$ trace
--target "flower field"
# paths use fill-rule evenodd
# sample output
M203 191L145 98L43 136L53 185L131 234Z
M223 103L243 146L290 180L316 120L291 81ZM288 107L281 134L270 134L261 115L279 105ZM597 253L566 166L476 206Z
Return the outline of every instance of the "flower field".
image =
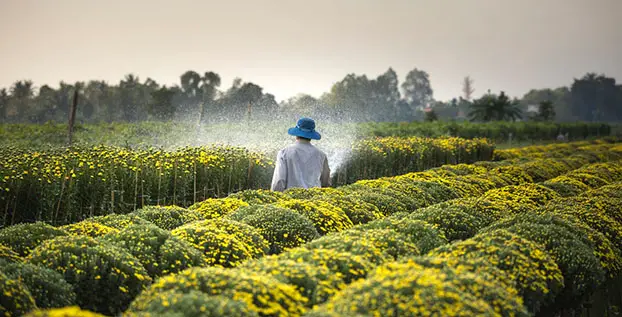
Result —
M120 147L99 145L88 147L58 148L42 151L11 148L0 148L1 155L4 159L0 164L0 227L26 222L42 221L54 224L70 224L90 217L118 213L129 213L148 205L175 205L186 207L209 198L224 197L229 193L247 189L269 189L274 166L273 156L239 147L220 145L181 148L169 151L151 148L145 149L128 149ZM333 184L339 185L353 182L357 180L422 170L447 164L466 163L492 159L493 145L484 139L469 140L457 138L390 138L364 139L354 143L341 164L334 167ZM417 157L415 164L410 157Z
M168 201L152 206L140 206L133 212L89 215L53 225L42 221L14 224L0 230L0 316L426 316L614 316L622 306L622 147L611 142L581 142L494 151L494 161L448 164L420 171L363 179L336 188L294 189L281 193L258 189L244 189L220 198L197 199L185 209Z

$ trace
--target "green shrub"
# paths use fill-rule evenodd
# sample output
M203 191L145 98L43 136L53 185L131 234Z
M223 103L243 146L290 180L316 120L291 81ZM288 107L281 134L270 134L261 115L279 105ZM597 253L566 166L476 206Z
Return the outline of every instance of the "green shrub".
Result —
M148 221L165 230L172 230L180 226L194 221L203 219L202 215L198 211L190 210L176 206L147 206L134 212L134 214Z
M429 195L432 199L428 205L441 202L449 199L458 198L459 194L453 189L446 185L439 183L431 181L416 181L405 177L397 176L396 179L407 181L419 188Z
M497 203L503 203L505 200L507 205L511 210L512 203L531 205L535 207L544 205L546 202L561 197L554 191L539 184L523 184L517 185L508 186L488 191L482 198L489 201Z
M540 245L505 230L495 230L476 235L472 238L448 245L442 246L430 252L430 256L445 258L450 266L461 261L483 260L488 262L505 272L510 279L514 281L514 285L523 299L528 310L532 313L537 313L542 306L551 304L564 286L563 276L557 264Z
M10 248L2 244L0 244L0 260L4 260L10 262L22 262L23 260L19 255Z
M583 166L576 171L579 172L584 172L596 176L609 182L614 182L622 180L622 167L619 163L621 162L602 162Z
M153 223L134 214L108 214L110 215L92 217L85 220L98 223L107 226L120 230L121 230L131 225L148 225Z
M618 199L622 199L622 183L619 182L608 185L603 186L596 189L588 190L583 191L579 196L582 198L592 198L598 197L606 199L611 198Z
M573 179L577 180L590 187L590 189L595 189L610 184L608 181L592 174L586 172L582 172L574 171L573 172L567 173L566 176Z
M483 167L471 164L466 164L462 163L460 164L448 165L444 165L440 167L432 169L430 170L446 170L451 172L455 175L459 175L461 176L475 174L483 174L487 172L487 169Z
M435 226L439 230L444 233L444 235L449 241L462 240L472 237L480 230L498 219L490 214L480 212L472 205L465 203L459 203L459 201L465 201L465 199L456 199L437 204L424 208L418 210L410 214L406 219L424 221Z
M118 232L119 230L99 223L86 220L87 221L83 221L59 227L61 229L65 231L68 235L75 236L88 236L93 238L109 234Z
M48 309L40 309L34 310L23 316L25 317L105 317L103 315L86 310L82 310L77 306L71 306L67 307Z
M72 285L77 297L77 304L82 308L104 314L115 314L124 311L135 296L143 290L152 281L147 272L136 258L126 251L98 241L86 236L67 236L45 241L31 253L29 262L55 270L63 275L65 280Z
M370 222L364 225L353 227L354 230L387 229L394 230L402 235L410 242L417 246L417 247L422 255L437 247L446 244L447 240L443 233L431 224L423 221L399 217L400 214L393 214L392 216ZM404 216L409 214L405 213Z
M147 302L141 311L130 311L125 313L123 317L154 317L158 316L177 317L258 317L258 313L249 309L247 305L242 302L223 296L214 296L195 290L191 290L187 292L180 292L173 289L155 294L148 303Z
M375 189L376 192L391 196L401 200L411 210L430 205L434 202L434 198L423 189L416 185L416 182L407 178L387 177L373 180L361 180L349 186L353 189L364 189L364 187Z
M241 207L249 206L249 204L239 199L233 198L211 198L191 205L188 209L200 213L201 217L205 219L210 219L219 218L236 210Z
M557 309L571 307L575 304L580 304L584 298L592 293L604 280L604 272L598 260L594 254L594 245L589 239L586 233L576 229L571 223L566 222L561 218L553 215L528 213L514 216L500 221L483 232L498 229L503 229L544 246L545 249L557 263L564 277L564 291L558 295L557 301L558 305Z
M106 242L120 247L128 251L137 258L153 279L170 273L174 273L192 266L200 266L206 264L206 260L201 252L185 241L174 236L169 232L154 225L131 225L117 233L109 234L101 239Z
M61 236L66 236L67 232L42 222L36 222L34 223L23 223L7 227L0 230L0 243L11 247L12 250L16 252L21 256L26 256L30 254L32 250L38 246L43 242L50 239Z
M334 298L326 303L326 309L347 316L358 314L374 316L430 316L434 315L445 316L495 316L494 312L488 304L466 292L461 291L450 279L432 269L421 269L387 270L382 267L374 271L371 276L352 284L341 292Z
M230 219L244 223L257 228L260 233L270 243L270 254L278 254L286 249L295 247L319 237L319 234L310 220L306 217L292 210L271 205L256 205L254 206L242 207L235 212L227 216Z
M38 266L28 263L17 262L11 263L0 259L0 272L4 274L10 279L19 279L29 291L35 301L37 307L42 308L49 308L69 306L75 303L76 294L72 291L72 286L64 280L61 274L48 268Z
M304 297L308 298L307 307L311 307L324 302L334 295L339 290L345 287L345 283L327 268L322 266L318 266L308 263L284 259L277 256L269 256L255 261L249 261L244 264L243 267L252 271L270 275L282 282L294 286Z
M353 224L353 225L366 223L370 221L382 218L384 216L376 206L372 204L356 198L352 196L346 196L342 192L338 192L342 194L332 195L327 195L321 196L319 195L313 198L312 201L322 201L342 209Z
M533 178L525 171L520 167L516 165L510 165L504 166L497 167L489 171L489 173L499 175L510 185L517 185L527 183L534 183Z
M314 201L295 199L289 199L291 200L277 202L275 205L279 207L287 208L294 210L303 215L313 222L316 229L321 236L331 232L339 232L352 227L353 223L352 222L341 208L334 206L329 203L321 201Z
M279 259L285 259L312 264L316 266L328 269L337 277L341 279L347 284L367 276L368 272L372 270L374 266L371 262L362 256L347 252L341 252L329 249L309 249L304 247L300 247L289 250L278 255Z
M301 315L305 310L306 298L299 294L295 287L282 283L270 276L239 269L228 269L212 267L208 268L192 268L160 278L145 291L139 295L130 307L130 311L144 311L162 292L173 290L179 293L188 293L192 291L199 291L211 296L220 295L243 302L252 311L256 312L261 316L282 316Z
M287 200L288 198L285 194L275 191L260 189L255 189L253 190L249 189L247 190L243 190L229 195L228 198L235 198L243 201L251 205L260 204L265 204L274 203L281 200Z
M19 279L13 279L8 277L0 271L0 295L0 315L5 316L19 316L37 307L34 300L26 285Z

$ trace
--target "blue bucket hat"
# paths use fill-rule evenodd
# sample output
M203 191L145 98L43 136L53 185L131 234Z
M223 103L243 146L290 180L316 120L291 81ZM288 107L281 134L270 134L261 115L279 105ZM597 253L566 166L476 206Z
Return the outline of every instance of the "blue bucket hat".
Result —
M315 123L313 119L303 117L303 118L299 119L297 123L296 127L290 128L288 130L288 134L305 138L310 139L321 140L321 135L315 131Z

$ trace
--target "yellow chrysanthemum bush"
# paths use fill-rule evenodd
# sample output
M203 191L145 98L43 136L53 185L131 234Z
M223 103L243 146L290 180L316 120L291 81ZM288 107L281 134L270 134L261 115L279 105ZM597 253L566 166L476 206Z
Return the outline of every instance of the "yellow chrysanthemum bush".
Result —
M220 218L216 219L212 219L194 222L193 225L204 227L210 227L219 229L233 236L244 243L248 246L248 250L252 258L257 258L262 257L269 252L269 243L262 235L257 228L254 227L241 222L236 221L226 218Z
M489 171L489 173L499 175L510 185L516 185L528 183L533 183L533 178L525 171L521 167L517 165L510 165L506 166L501 166L493 169Z
M69 307L46 309L40 309L34 310L23 316L25 317L104 317L104 315L86 310L81 309L77 306L67 306Z
M622 250L622 224L612 214L618 206L615 205L616 202L609 198L597 197L567 197L567 198L552 200L543 207L537 210L537 212L550 212L567 217L574 217L599 232L603 233L618 249Z
M303 215L312 221L318 233L322 235L333 232L339 232L350 228L354 225L342 209L327 202L315 200L289 199L291 200L282 201L275 203L276 206L291 209Z
M305 189L305 188L294 187L287 189L283 192L287 197L294 199L311 199L315 197L326 195L338 195L342 196L346 194L332 187L314 187Z
M580 171L577 170L564 174L568 177L579 181L588 186L592 189L598 188L610 184L608 181L586 171Z
M34 265L29 263L15 262L11 263L4 260L0 260L0 272L4 274L10 279L19 279L29 291L33 298L38 308L49 308L69 306L75 303L76 296L70 284L66 282L61 274L49 268Z
M446 237L438 227L430 223L423 221L409 218L407 213L402 214L395 214L389 217L373 221L366 224L354 227L353 230L358 230L363 231L373 229L388 229L393 230L403 235L405 239L416 245L422 255L437 247L445 244L448 242Z
M337 277L344 281L344 283L348 284L359 279L365 278L369 272L376 266L370 261L362 256L349 252L343 252L331 249L311 249L304 247L293 248L278 255L278 258L308 263L318 267L326 268L330 271Z
M140 311L129 311L123 314L123 317L156 317L160 316L177 317L259 317L260 315L243 302L219 295L211 295L198 290L180 291L173 289L154 294L148 303L142 306Z
M345 251L364 256L375 264L379 264L406 256L418 255L420 252L416 245L410 241L408 237L397 231L390 229L369 229L367 230L349 230L342 232L325 236L306 244L305 247L312 249L318 248L325 249L331 249L339 251Z
M21 256L27 256L38 246L43 242L50 239L61 236L66 236L67 234L64 230L54 227L46 223L40 222L36 222L34 223L24 223L15 225L0 229L0 243L10 247L10 248Z
M518 295L518 291L511 285L511 281L506 278L501 270L481 260L469 261L463 261L449 264L445 259L432 257L424 257L416 256L403 261L383 265L378 271L382 270L393 271L406 271L431 269L443 275L445 279L449 281L461 291L471 295L475 298L482 300L489 305L498 316L530 316L526 308L523 303L523 299Z
M461 163L462 164L448 165L444 165L440 167L431 169L432 170L447 170L451 172L455 175L462 175L460 176L475 174L483 174L487 172L487 169L481 166L471 164L467 164Z
M261 235L268 241L270 247L269 254L277 254L287 249L299 246L320 236L311 220L297 212L293 210L272 205L252 205L247 207L243 207L228 215L227 218L244 223L256 228Z
M622 182L618 182L607 185L591 190L587 190L583 192L577 196L586 197L598 197L609 198L622 199Z
M206 260L203 254L188 242L174 236L170 232L153 225L132 225L118 232L106 235L101 240L124 249L128 251L139 260L150 276L154 279L160 276L180 271L189 267L206 265Z
M477 195L481 195L488 191L496 188L497 187L495 182L489 179L487 173L486 175L478 174L472 175L459 176L449 179L452 182L457 182L465 184L469 184L469 186L472 190L469 196Z
M551 305L564 286L563 275L553 258L546 252L542 246L505 230L496 230L476 235L472 238L452 244L440 247L432 251L427 255L444 258L451 264L461 261L483 260L505 272L508 278L514 282L513 286L517 289L524 300L525 305L531 313L537 313L542 306Z
M147 220L159 227L166 230L172 230L178 227L191 222L204 219L199 211L191 210L176 206L147 206L133 213L137 216Z
M495 208L506 215L532 211L536 208L545 204L546 202L560 197L556 192L544 186L536 184L523 184L519 185L513 185L491 190L485 193L479 200L489 203Z
M10 262L23 262L23 259L14 251L9 247L2 244L0 244L0 260L4 260Z
M346 197L366 202L371 204L377 207L379 211L383 216L387 216L399 212L410 212L408 206L397 199L393 197L384 194L371 191L363 190L365 191L346 191L347 193Z
M432 198L428 205L440 202L459 197L459 194L455 190L444 184L438 182L432 181L419 181L404 177L398 176L391 178L399 181L403 181L408 182L424 191L424 192Z
M159 279L137 297L129 308L129 312L141 312L149 308L151 302L158 297L160 293L171 290L181 293L188 293L192 291L199 291L210 296L219 295L245 303L250 310L256 312L261 316L294 316L301 315L305 310L307 299L298 292L295 287L281 282L271 276L237 268L233 269L212 267L208 268L190 268L175 274L168 275Z
M36 308L35 301L27 287L19 278L17 279L10 278L0 271L0 296L0 316L20 316L29 311Z
M622 180L622 165L620 161L614 162L603 162L586 165L579 168L576 172L584 172L596 176L609 182L616 182Z
M504 229L543 246L556 262L561 271L564 278L564 289L556 298L555 303L551 306L553 312L563 308L577 308L605 279L605 273L600 264L599 260L595 255L595 251L593 243L586 234L561 218L550 214L525 213L501 220L484 231L500 229Z
M459 198L420 209L415 211L406 217L406 219L424 221L433 225L441 231L448 241L463 240L472 237L482 229L491 224L499 218L496 214L481 212L471 204L462 201L473 200L468 198Z
M187 208L191 210L198 212L205 219L210 219L219 218L236 210L242 207L248 206L249 204L239 199L226 197L228 198L210 198L206 200L196 203Z
M235 198L243 201L251 205L260 204L266 204L273 203L277 202L281 200L287 200L288 196L280 192L262 189L250 189L246 190L243 190L229 195L228 198Z
M237 236L215 226L198 222L184 225L175 229L171 232L173 236L182 240L193 246L203 254L205 261L205 265L212 266L226 267L228 268L237 266L246 260L252 258L257 251L252 249L255 246L247 244L245 240L241 239Z
M153 223L134 214L110 214L103 216L97 216L85 219L85 221L89 221L97 223L120 230L132 225L148 225Z
M46 241L35 249L28 258L29 262L37 265L47 267L61 273L66 281L71 284L77 296L76 303L83 308L104 314L116 314L124 311L135 296L151 283L148 273L138 260L127 251L85 236L68 236L66 237L59 237Z
M342 209L344 212L354 225L366 223L384 217L377 206L358 198L354 196L346 196L342 191L335 191L340 194L334 194L332 193L324 195L318 195L311 199L313 201L320 201L325 202Z
M361 314L371 316L495 316L493 309L484 301L460 289L453 281L453 277L436 269L424 268L420 266L411 266L407 264L398 264L392 263L380 267L373 271L367 278L351 284L325 304L325 309L346 316Z
M524 163L520 165L521 169L525 171L532 179L536 183L551 179L558 176L568 172L571 169L560 160L556 159L542 159Z
M79 222L70 224L59 227L61 229L67 232L68 235L77 236L88 236L93 238L103 236L103 235L115 233L119 231L118 229L111 227L95 222L86 220Z
M400 205L403 205L405 209L401 210L393 211L395 212L404 211L409 212L418 208L423 205L427 205L425 201L419 201L398 190L392 189L385 187L373 187L366 185L359 183L352 184L340 187L339 190L351 193L366 195L366 194L381 195L385 196L392 200L400 203ZM378 186L373 182L369 182L373 186ZM391 212L385 215L389 215L394 212ZM423 195L430 196L424 193Z
M385 177L380 179L370 180L362 180L346 187L346 188L359 189L366 187L373 188L375 192L382 193L394 197L407 205L410 211L411 210L427 206L435 202L435 198L424 189L418 186L416 182L410 179L406 178Z
M281 282L294 286L302 295L308 299L307 307L311 307L324 302L334 295L337 291L345 287L345 282L335 275L326 267L314 265L309 263L285 259L276 255L272 255L255 261L248 261L242 267L249 270L273 276Z
M560 196L565 197L576 196L591 189L589 186L578 180L564 175L562 175L543 182L542 181L541 185L551 189L558 193Z

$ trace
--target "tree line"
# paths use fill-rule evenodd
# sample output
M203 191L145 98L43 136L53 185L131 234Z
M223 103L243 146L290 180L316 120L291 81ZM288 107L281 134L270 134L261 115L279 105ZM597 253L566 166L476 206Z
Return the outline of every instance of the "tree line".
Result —
M459 96L448 101L435 100L429 74L417 68L409 71L401 84L395 71L391 68L375 78L369 78L365 75L349 74L331 86L329 91L318 98L305 94L300 94L279 103L259 85L236 78L228 89L221 89L221 77L216 73L187 71L180 76L179 83L169 87L149 78L142 80L134 74L127 74L117 85L98 80L69 84L62 81L56 89L46 85L37 88L31 80L16 81L11 87L0 89L0 123L23 123L66 122L74 93L77 89L79 94L76 118L79 123L185 119L207 122L238 121L245 118L265 118L309 116L331 120L364 121L466 120L475 121L533 120L544 121L587 121L616 122L622 120L622 87L613 78L589 72L581 78L575 78L570 86L553 89L533 89L520 98L511 98L502 91L498 93L488 91L479 98L473 98L475 83L469 76L464 78L462 91Z

